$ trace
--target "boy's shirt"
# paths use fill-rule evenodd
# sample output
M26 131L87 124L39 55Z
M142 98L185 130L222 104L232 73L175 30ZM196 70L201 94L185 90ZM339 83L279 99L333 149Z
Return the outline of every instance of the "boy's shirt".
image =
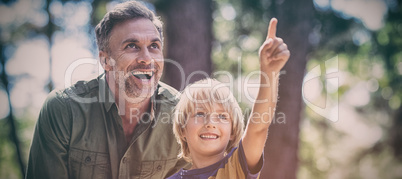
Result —
M221 160L214 164L204 168L189 170L184 170L182 169L167 179L183 179L187 178L196 179L228 179L226 178L235 179L254 179L258 178L263 165L263 154L260 159L257 165L258 169L258 172L253 174L249 171L244 152L242 144L242 141L240 141L239 147L233 148L230 153Z

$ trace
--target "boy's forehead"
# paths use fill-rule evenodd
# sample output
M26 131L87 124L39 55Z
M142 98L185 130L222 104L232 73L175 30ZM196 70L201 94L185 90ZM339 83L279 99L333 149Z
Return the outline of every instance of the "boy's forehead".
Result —
M218 111L225 111L225 110L222 104L216 103L196 103L195 108L195 110L201 110Z

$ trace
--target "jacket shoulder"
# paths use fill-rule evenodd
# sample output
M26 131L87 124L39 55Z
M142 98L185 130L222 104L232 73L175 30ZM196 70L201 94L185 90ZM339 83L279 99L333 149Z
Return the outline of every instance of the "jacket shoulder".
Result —
M161 99L167 102L173 103L174 105L177 104L178 101L180 96L180 92L176 90L176 89L165 83L161 82L158 83L159 86L158 91L158 95L163 97Z

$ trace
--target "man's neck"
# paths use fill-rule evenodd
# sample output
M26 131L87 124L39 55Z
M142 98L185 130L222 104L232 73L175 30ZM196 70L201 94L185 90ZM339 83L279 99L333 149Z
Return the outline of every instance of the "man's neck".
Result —
M144 116L144 114L150 114L151 110L151 98L150 96L146 97L142 97L134 98L132 97L128 100L124 98L124 97L120 95L118 85L117 87L111 88L110 89L114 97L116 105L119 111L119 114L122 120L122 124L123 128L126 138L127 143L131 142L130 141L133 136L134 130L136 126L140 121L142 116ZM106 76L107 84L108 82L109 88L111 85L115 85L114 81L113 81Z
M151 99L149 98L145 100L144 100L140 103L132 103L125 101L125 105L121 106L117 105L118 108L123 108L125 109L125 113L120 115L120 116L122 120L122 124L127 144L129 144L133 136L136 125L138 124L144 115L145 114L150 114L151 110Z

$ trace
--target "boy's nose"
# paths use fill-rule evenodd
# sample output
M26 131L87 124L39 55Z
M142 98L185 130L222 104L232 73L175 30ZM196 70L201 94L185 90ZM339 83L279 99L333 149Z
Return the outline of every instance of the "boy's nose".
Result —
M207 118L206 121L205 127L208 128L216 128L215 124L213 123L215 123L214 120L210 117L211 118Z

